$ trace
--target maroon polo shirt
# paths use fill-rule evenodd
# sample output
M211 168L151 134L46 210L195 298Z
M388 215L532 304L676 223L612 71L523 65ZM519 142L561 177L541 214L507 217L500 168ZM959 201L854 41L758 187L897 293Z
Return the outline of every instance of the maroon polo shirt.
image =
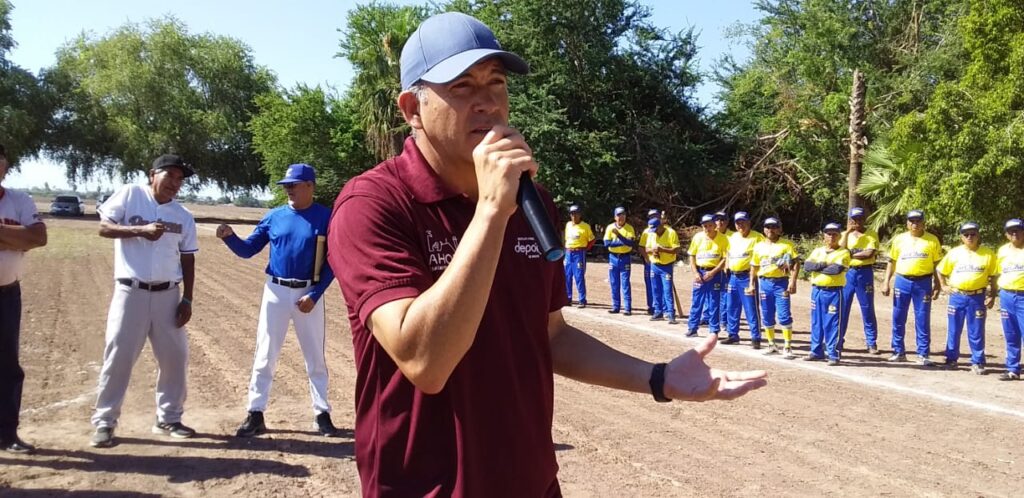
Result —
M560 495L552 435L553 373L547 328L548 314L567 305L562 266L543 260L533 232L519 210L509 219L489 300L473 343L438 395L426 395L407 380L365 325L371 313L384 303L420 295L437 281L450 261L473 216L476 203L447 189L410 138L406 140L402 154L349 181L337 197L328 235L328 260L341 286L349 313L357 371L355 440L357 464L364 496L412 496L527 497ZM557 212L547 192L541 192L553 220Z

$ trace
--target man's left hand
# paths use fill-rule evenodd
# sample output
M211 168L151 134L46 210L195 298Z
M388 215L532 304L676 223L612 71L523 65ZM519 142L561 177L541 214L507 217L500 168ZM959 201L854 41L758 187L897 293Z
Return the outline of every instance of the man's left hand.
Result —
M176 321L176 327L182 327L187 324L190 320L192 315L192 304L184 301L180 301L177 308Z
M693 401L724 400L735 399L753 390L767 385L767 372L762 370L729 372L711 368L703 360L714 348L717 343L717 337L712 335L692 349L673 359L666 368L664 390L666 397L674 400Z
M304 313L308 313L314 309L316 302L309 295L305 295L300 298L296 303L300 312Z

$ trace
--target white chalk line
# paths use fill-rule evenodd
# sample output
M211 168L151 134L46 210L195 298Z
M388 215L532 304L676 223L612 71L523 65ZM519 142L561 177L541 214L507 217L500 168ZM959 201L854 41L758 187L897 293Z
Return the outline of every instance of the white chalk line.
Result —
M747 348L736 348L719 345L715 350L729 354L734 354L779 364L792 368L798 368L843 379L855 383L910 394L943 402L967 407L972 409L1011 416L1024 419L1024 412L1001 406L958 397L862 376L843 371L843 367L828 367L815 363L784 359L780 357L767 356L760 352ZM628 327L649 334L669 339L683 344L694 345L705 338L687 338L682 335L686 332L669 332L656 328L592 314L572 308L565 307L562 313L614 325L620 327Z
M41 412L44 412L87 402L94 399L97 393L96 389L85 393L75 398L55 402L43 407L27 409L21 411L19 416L26 416Z

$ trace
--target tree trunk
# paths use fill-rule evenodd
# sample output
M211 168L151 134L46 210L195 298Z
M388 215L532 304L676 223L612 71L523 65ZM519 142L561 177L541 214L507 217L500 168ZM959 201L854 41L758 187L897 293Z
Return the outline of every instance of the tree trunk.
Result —
M853 75L853 82L850 103L851 112L849 125L850 141L850 158L848 182L849 190L848 208L863 206L862 200L857 193L857 187L861 178L864 154L867 143L867 139L864 132L864 128L866 116L865 106L866 86L863 75L859 70L855 69Z

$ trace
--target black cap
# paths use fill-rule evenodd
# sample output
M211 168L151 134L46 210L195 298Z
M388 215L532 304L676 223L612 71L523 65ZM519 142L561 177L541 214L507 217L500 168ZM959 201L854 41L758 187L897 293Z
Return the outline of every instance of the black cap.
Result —
M164 154L155 159L152 166L152 169L157 170L165 169L169 167L177 167L182 171L185 178L189 177L195 174L194 170L190 166L186 165L184 160L181 156L174 154Z

